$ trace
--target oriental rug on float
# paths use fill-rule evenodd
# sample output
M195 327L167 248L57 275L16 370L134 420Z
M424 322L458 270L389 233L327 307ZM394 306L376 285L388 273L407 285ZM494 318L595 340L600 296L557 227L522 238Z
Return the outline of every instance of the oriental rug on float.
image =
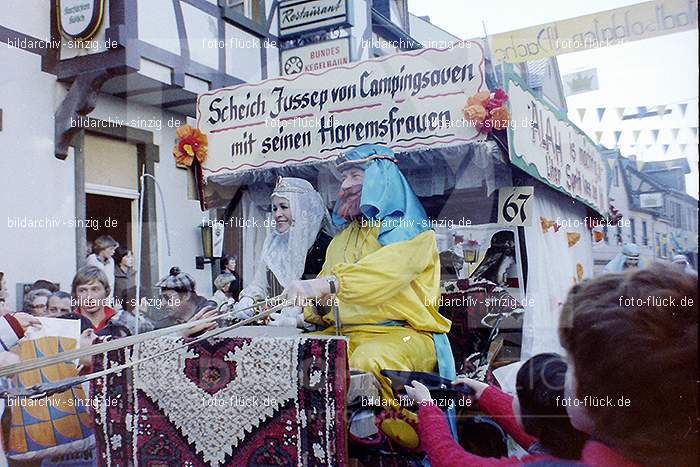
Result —
M211 339L152 359L128 370L92 381L91 393L98 401L94 411L99 463L106 466L290 466L347 465L345 400L348 365L346 340L333 338L294 337L242 337ZM119 365L127 358L138 360L175 348L184 342L171 336L140 344L134 351L122 350L96 357L93 363L94 371Z

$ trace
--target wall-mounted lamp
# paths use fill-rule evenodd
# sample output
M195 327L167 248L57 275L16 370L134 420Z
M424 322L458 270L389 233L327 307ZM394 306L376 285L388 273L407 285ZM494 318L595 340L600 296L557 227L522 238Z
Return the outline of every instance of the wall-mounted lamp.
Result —
M214 234L212 226L203 224L200 228L202 247L203 256L198 256L195 258L196 268L200 270L204 269L205 264L212 264L221 257L214 256L214 241L213 236Z

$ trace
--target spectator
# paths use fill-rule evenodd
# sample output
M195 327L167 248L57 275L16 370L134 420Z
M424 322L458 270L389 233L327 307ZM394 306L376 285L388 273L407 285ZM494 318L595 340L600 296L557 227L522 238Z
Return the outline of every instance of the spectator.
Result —
M198 295L195 290L196 284L190 275L181 271L179 267L171 267L169 275L161 279L156 285L161 291L161 298L162 306L149 310L149 318L157 329L171 326L189 321L206 309L216 311L217 303Z
M47 317L57 317L71 313L71 306L72 302L71 298L71 294L63 291L59 291L54 293L49 297L48 302L48 310Z
M7 304L8 295L7 282L6 277L4 272L0 271L0 317L10 312L10 310Z
M517 398L511 397L495 387L470 379L457 380L454 384L466 384L473 389L481 410L492 417L515 441L528 451L529 455L523 458L486 458L467 452L453 439L445 417L440 409L434 404L426 387L416 381L405 389L409 395L421 404L419 412L419 428L421 441L428 455L431 465L435 467L452 465L471 466L497 466L520 465L539 460L552 460L557 458L579 459L582 448L588 436L572 427L563 404L566 362L557 354L539 354L526 361L518 371L516 383Z
M696 271L691 267L686 256L681 254L678 254L673 257L671 262L672 266L679 270L689 274L697 275Z
M647 269L636 269L623 274L605 275L572 287L562 309L560 338L569 358L566 389L568 397L581 402L566 406L573 424L578 429L592 433L594 441L589 441L584 448L582 461L595 465L641 465L650 467L698 465L698 395L697 391L698 345L698 289L695 276L678 271L672 267L656 264Z
M41 279L34 282L30 288L29 291L44 289L52 293L56 292L60 290L58 285L53 282L43 279Z
M213 300L216 301L219 306L230 301L235 302L231 297L231 287L235 285L236 279L234 275L230 273L226 272L225 273L219 274L214 281L214 285L217 291L214 293Z
M18 340L22 338L29 327L41 328L41 322L35 317L26 313L20 312L18 313L8 314L0 318L0 355L3 355L16 344ZM6 362L0 362L0 365L4 365L9 364Z
M36 290L31 290L25 295L23 307L25 312L38 317L47 316L48 312L48 300L52 293L46 289L34 289Z
M136 283L136 272L134 268L134 258L132 252L125 247L120 246L115 250L114 257L114 263L115 267L114 272L114 297L120 299L129 288L135 287ZM116 304L120 304L122 300L119 300Z
M92 266L86 266L78 271L73 279L71 292L76 304L75 314L87 319L96 336L105 335L116 337L121 337L130 333L124 327L112 322L116 314L115 310L108 305L108 299L111 289L106 274L99 268Z
M236 269L237 267L237 257L233 255L227 255L222 258L221 264L222 266L222 273L229 273L233 275L235 279L229 286L228 295L236 301L238 301L240 293L242 289L242 285L240 277Z
M94 241L92 254L88 256L86 265L96 267L102 270L108 279L109 283L109 289L108 298L112 298L113 296L115 273L115 265L113 257L119 244L109 235L104 235L99 237Z
M134 286L122 291L120 295L116 297L122 305L122 309L118 314L115 320L115 322L127 327L132 334L147 332L154 329L153 323L142 313L139 317L138 321L135 313L136 295L136 287ZM147 311L144 306L140 307L143 311Z

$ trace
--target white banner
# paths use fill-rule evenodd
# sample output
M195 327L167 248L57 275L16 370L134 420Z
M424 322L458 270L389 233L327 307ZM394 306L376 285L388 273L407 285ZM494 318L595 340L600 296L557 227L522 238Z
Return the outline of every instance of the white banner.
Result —
M625 43L693 29L697 28L698 5L696 0L655 0L614 9L503 33L497 34L490 37L494 60L515 63L546 58L557 55Z
M555 108L532 94L524 83L516 76L509 73L506 76L506 87L513 121L519 122L528 121L528 126L508 127L508 133L510 160L513 164L540 180L576 199L580 200L601 214L607 213L607 174L603 158L594 142Z
M461 114L467 99L485 87L483 46L471 40L449 49L423 49L337 67L317 73L306 73L273 79L254 84L248 83L201 94L197 101L197 125L209 138L208 158L203 165L204 176L329 159L357 145L368 143L387 145L398 152L434 147L457 145L484 138Z

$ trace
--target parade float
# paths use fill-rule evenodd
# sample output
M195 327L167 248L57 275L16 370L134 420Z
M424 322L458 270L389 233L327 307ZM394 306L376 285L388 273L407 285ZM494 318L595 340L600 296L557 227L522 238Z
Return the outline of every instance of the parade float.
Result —
M440 298L433 305L452 323L447 335L454 362L450 371L510 387L513 364L541 351L559 351L557 336L558 308L570 286L592 275L591 229L607 212L607 176L596 146L552 106L532 92L516 69L500 70L506 78L499 84L481 42L469 41L448 49L422 49L303 74L225 88L199 94L196 120L180 129L173 153L179 166L190 167L203 210L209 211L209 222L223 227L223 250L238 255L244 285L253 278L264 240L271 230L270 197L282 176L308 180L331 213L340 187L336 160L367 144L387 148L427 214L427 229L434 231L440 259ZM256 325L281 308L274 297L247 307L258 314L231 325L231 311L202 321L219 320L224 327L184 341L172 334L186 324L96 345L81 354L94 355L91 396L97 399L94 428L101 465L132 465L175 462L179 465L349 465L356 458L365 463L406 462L422 458L416 439L386 436L383 424L392 419L415 433L415 422L390 405L363 403L381 399L366 372L357 372L349 365L349 343L340 320L335 319L335 335L304 334L298 329ZM480 433L470 416L455 425L455 434L466 444ZM8 367L5 372L38 368L36 361Z

